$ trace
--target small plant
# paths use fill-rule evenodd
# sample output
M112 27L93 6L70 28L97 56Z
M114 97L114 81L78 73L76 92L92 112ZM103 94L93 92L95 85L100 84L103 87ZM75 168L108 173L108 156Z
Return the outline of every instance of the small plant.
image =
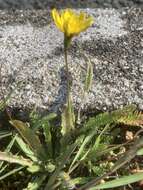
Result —
M46 116L41 116L34 111L30 115L30 122L23 122L9 117L9 122L19 133L0 133L0 140L8 136L12 137L5 150L0 151L0 175L0 181L22 170L25 174L29 174L27 187L22 187L26 190L34 190L38 189L51 190L64 190L76 189L80 190L109 189L141 180L143 177L143 173L135 174L128 176L122 175L119 179L109 180L109 182L105 182L105 179L113 174L117 177L118 172L122 174L119 169L128 163L137 155L142 155L143 138L137 138L139 133L135 135L133 139L121 144L115 144L115 140L120 133L118 125L129 126L133 127L136 126L140 127L143 123L143 118L142 113L139 113L134 105L127 106L122 109L115 111L102 113L88 118L80 122L81 114L80 114L84 101L82 102L76 117L73 107L71 93L71 87L69 77L69 68L67 56L68 49L70 46L72 38L88 28L93 22L93 18L82 12L78 14L71 10L67 9L59 13L54 8L52 15L56 25L64 34L64 53L67 76L67 98L65 107L61 115L61 121L59 121L59 115L52 113ZM91 87L93 72L91 61L86 57L87 63L87 70L84 88L83 99L89 91ZM16 167L11 171L6 170L12 165ZM3 110L3 102L0 106ZM122 152L126 147L127 151ZM126 167L124 172L128 171Z
M67 53L68 49L70 46L72 38L77 35L81 32L87 29L93 22L93 18L89 16L82 12L78 14L71 10L72 9L67 9L63 11L60 14L55 8L52 12L52 14L54 21L56 25L64 34L64 51L65 63L67 75L67 102L64 110L62 114L62 131L61 131L63 135L67 135L69 132L75 128L75 117L72 102L71 93L71 89L69 75L69 69ZM87 91L90 85L89 83L88 85L88 78L92 78L90 77L92 74L92 70L90 74L89 71L90 68L88 68L88 74L91 75L87 77L86 81L85 90Z

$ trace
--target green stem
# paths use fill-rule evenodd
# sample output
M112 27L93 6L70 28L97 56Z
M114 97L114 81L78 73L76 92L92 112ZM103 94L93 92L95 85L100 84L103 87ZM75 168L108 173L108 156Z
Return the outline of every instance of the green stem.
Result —
M70 45L71 39L71 37L67 37L65 34L64 41L64 54L66 70L67 78L67 90L66 105L62 115L63 116L62 125L63 129L62 127L62 133L67 135L73 128L74 130L74 126L75 118L72 104L71 95L71 84L70 80L69 67L67 57L67 52Z
M71 38L66 38L68 37L64 36L64 52L65 64L66 68L67 82L67 101L69 105L70 95L70 80L69 69L68 65L67 54L68 48L70 44Z
M70 93L70 83L69 79L70 81L69 76L69 71L67 57L67 50L66 47L64 51L65 63L66 68L67 82L67 99L69 97Z

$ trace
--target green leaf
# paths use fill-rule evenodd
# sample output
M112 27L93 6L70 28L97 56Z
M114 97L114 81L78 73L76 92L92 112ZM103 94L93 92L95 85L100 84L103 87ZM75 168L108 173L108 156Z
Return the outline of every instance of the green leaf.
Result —
M71 179L71 180L73 183L78 185L81 184L81 185L86 183L93 179L92 177L79 177L75 178Z
M11 95L13 92L12 92L8 94L7 97L0 101L0 110L4 110L4 109L7 105L8 100L10 99Z
M10 164L6 164L2 167L1 165L0 173L2 173L5 169L6 171L6 169L9 165Z
M11 171L7 173L2 176L0 176L0 181L6 178L6 177L10 177L9 176L14 174L19 171L20 171L25 167L23 166L19 167L15 169L14 169Z
M121 109L110 112L107 112L99 114L94 117L90 117L89 119L84 126L84 127L81 128L81 132L85 132L92 129L96 127L96 129L97 129L102 126L114 124L124 123L125 124L133 123L138 119L140 119L140 114L135 113L136 107L135 105L128 105Z
M92 151L91 149L90 155L91 153L91 157L90 158L94 157L92 156L95 155L96 152L96 158L98 158L102 156L103 155L109 154L111 151L118 149L124 145L125 144L120 144L122 145L117 145L110 148L109 149L107 145L102 145L105 146L101 149L97 150L97 148L94 152L94 148Z
M53 128L53 124L52 121L56 118L57 114L55 113L51 113L46 116L42 117L34 110L30 115L31 122L31 126L34 131L38 131L36 130L43 128L44 135L47 147L46 148L48 149L47 154L48 155L51 157L53 152L52 145L52 137L51 132Z
M138 156L142 156L143 154L143 148L142 148L138 150L137 153Z
M5 152L10 152L11 149L14 144L15 140L16 140L17 134L12 138L12 139L4 151ZM0 163L0 169L4 163L2 160Z
M10 153L4 152L0 152L0 160L9 162L10 163L15 163L25 166L31 166L33 163L31 160L23 158L22 156L13 155Z
M67 162L69 159L71 155L75 149L77 145L75 144L70 145L69 147L63 155L60 160L59 164L56 169L52 176L50 177L45 189L45 190L50 189L51 189L52 185L56 182L55 181L60 174L60 173L64 166Z
M94 135L93 133L91 134L86 137L85 138L77 153L72 163L71 164L71 165L69 169L70 171L73 165L74 165L77 160L78 162L78 160L80 156L83 152L85 147L90 141Z
M0 111L5 109L5 107L6 107L9 100L10 100L11 96L15 91L16 89L17 88L20 87L21 83L22 85L22 81L21 81L17 83L16 86L17 87L13 89L14 90L11 90L9 94L5 97L3 97L3 100L0 100Z
M10 122L18 131L22 137L32 150L36 155L38 157L43 160L46 159L46 156L40 141L38 137L32 129L30 128L29 127L27 124L21 121L17 120L11 120Z
M93 147L94 151L97 150L97 149L99 146L101 139L102 136L109 126L110 125L106 125L105 128L104 128L96 139L95 143Z
M87 70L85 82L84 91L88 93L91 87L93 78L93 69L92 64L89 58L87 58Z
M27 169L29 172L34 173L39 172L41 169L42 168L38 165L32 164L34 165L29 166Z
M66 101L68 101L66 105L62 114L62 121L61 125L62 127L61 132L63 135L67 134L72 130L75 128L75 118L74 111L72 103L71 96L68 97L70 98Z
M40 175L42 176L37 176L36 179L35 179L31 182L28 183L28 187L22 190L38 190L42 184L44 180L45 180L47 176L45 175Z
M51 113L49 114L44 118L49 121L50 121L56 118L57 116L57 114L55 113Z
M121 186L126 185L133 183L134 183L143 179L143 172L141 173L137 173L132 175L126 176L124 176L118 179L113 180L106 182L103 184L98 185L92 188L88 188L91 190L107 189L109 189Z
M28 144L25 143L21 138L17 136L16 139L17 142L22 151L24 152L26 156L32 159L32 161L37 162L38 160L36 156L35 158L34 152L29 148Z
M82 95L80 98L81 98L81 103L80 103L77 115L77 124L80 124L81 122L81 111L84 107L86 99L86 97L89 92L91 88L93 77L93 68L90 58L88 58L82 51L82 56L84 59L87 65L86 77L85 78L84 87Z
M49 172L50 173L54 172L55 168L55 165L49 162L45 167L45 170Z
M75 163L77 161L78 161L79 158L84 151L85 148L88 143L89 143L96 133L96 130L92 131L91 131L89 135L86 137L85 138L76 155L71 165L69 171ZM99 145L101 137L106 130L109 126L107 125L102 131L98 137L96 139L95 143L93 147L93 149L97 149L97 148ZM88 149L84 155L81 159L81 160L85 159L88 154L90 151L90 149Z
M12 136L12 132L5 131L1 131L0 134L0 139L10 136Z
M51 157L52 153L52 138L51 131L51 127L48 121L42 125L43 131L45 138L46 143L48 148L48 155L49 153Z
M43 125L45 125L56 118L57 115L55 113L51 113L46 116L42 117L34 110L30 115L30 119L32 124L31 128L32 126L32 129L37 130L38 129Z
M62 181L62 185L61 186L65 189L75 189L75 182L74 184L69 174L63 171L60 173L60 177Z
M121 158L117 160L109 172L104 174L101 176L91 181L82 187L80 188L82 189L86 189L91 187L95 184L99 183L101 180L115 172L126 164L130 162L136 155L138 150L143 146L143 137L138 138L140 139L136 139L134 143L131 148L127 151L125 153ZM128 181L125 180L127 179L132 181L133 180L137 178L133 178L137 175L132 175L128 176L125 176L121 178L116 181L117 180L114 180L112 181L116 183L112 183L115 185L120 183L121 180L121 185L123 181L125 183L127 182L132 183ZM112 180L110 183L110 184L107 181L108 185L112 185L111 184Z
M83 47L80 47L77 43L78 49L79 47L79 51L81 55L81 56L86 64L87 64L87 69L85 82L84 86L84 90L87 94L88 93L91 87L93 78L93 67L90 59L84 52L82 48Z
M8 145L5 150L5 152L9 152L14 144L17 136L17 133L12 139Z

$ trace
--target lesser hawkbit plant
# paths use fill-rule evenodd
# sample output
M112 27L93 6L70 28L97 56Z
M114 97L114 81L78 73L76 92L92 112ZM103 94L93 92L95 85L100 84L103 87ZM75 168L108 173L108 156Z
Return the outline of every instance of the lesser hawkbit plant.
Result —
M53 9L52 14L52 16L56 25L58 29L64 33L64 53L65 61L67 76L67 100L65 109L62 115L62 133L63 135L69 133L71 129L74 129L75 118L73 110L71 96L70 89L69 70L68 62L67 57L67 51L70 45L71 41L73 37L78 35L80 32L84 31L89 27L91 26L93 22L93 18L85 13L82 12L78 13L77 13L70 9L66 9L60 12L59 12L55 9Z

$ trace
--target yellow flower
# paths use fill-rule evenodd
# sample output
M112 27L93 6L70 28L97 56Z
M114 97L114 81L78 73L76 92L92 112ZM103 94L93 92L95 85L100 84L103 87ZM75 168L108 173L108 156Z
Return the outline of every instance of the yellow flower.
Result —
M60 13L55 9L53 9L52 12L52 16L56 25L58 29L64 33L67 37L72 37L79 34L80 32L85 31L88 27L92 25L93 21L93 18L91 16L87 16L87 14L82 12L78 13L77 13L70 9L66 9L61 11Z

